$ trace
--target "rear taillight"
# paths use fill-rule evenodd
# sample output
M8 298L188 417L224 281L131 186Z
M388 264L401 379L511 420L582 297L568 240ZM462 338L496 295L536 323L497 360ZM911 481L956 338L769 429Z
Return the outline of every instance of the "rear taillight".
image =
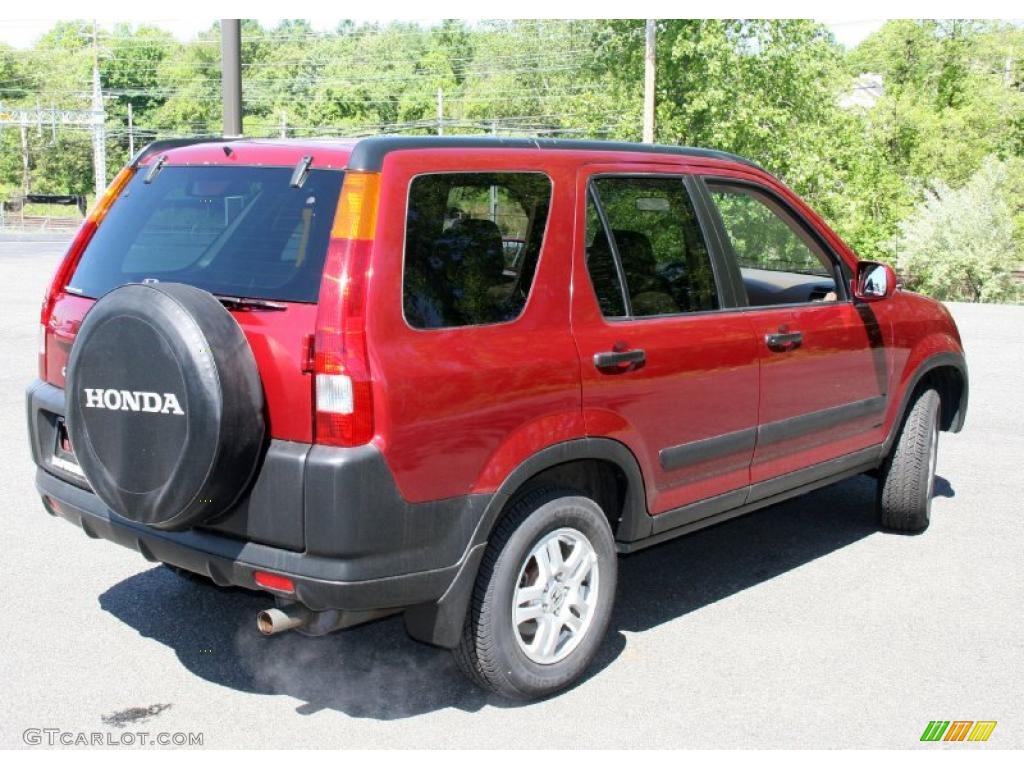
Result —
M74 237L62 261L56 271L44 296L41 311L40 324L39 373L41 379L47 379L46 350L53 331L50 325L54 304L65 288L74 272L83 253L96 231L99 224L105 216L114 202L135 173L135 169L127 165L119 172L105 192L96 202Z
M380 175L373 173L348 172L345 176L332 231L321 284L314 347L313 369L315 377L315 438L317 443L344 446L362 445L371 439L374 431L371 375L366 344L365 325L365 306L380 187Z

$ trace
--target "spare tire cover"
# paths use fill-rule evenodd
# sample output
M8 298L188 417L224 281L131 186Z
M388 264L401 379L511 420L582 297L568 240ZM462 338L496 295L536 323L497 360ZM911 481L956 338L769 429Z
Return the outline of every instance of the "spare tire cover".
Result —
M66 375L67 425L75 455L93 490L114 512L130 520L166 530L178 530L205 521L230 508L245 489L259 462L265 436L264 399L255 359L241 328L215 297L195 287L173 283L129 284L107 293L88 311L73 344Z

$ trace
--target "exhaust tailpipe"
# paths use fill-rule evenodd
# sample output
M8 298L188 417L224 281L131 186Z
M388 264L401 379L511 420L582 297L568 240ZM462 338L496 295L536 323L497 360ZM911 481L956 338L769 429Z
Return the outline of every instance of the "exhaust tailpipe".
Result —
M332 609L321 611L314 611L296 602L291 602L261 611L257 615L257 628L263 635L268 636L294 629L307 636L320 636L339 630L400 613L402 609L388 609L364 611L347 611Z
M271 608L259 612L257 616L257 627L262 634L267 636L301 627L309 622L311 614L307 609L296 605L291 605L284 608Z

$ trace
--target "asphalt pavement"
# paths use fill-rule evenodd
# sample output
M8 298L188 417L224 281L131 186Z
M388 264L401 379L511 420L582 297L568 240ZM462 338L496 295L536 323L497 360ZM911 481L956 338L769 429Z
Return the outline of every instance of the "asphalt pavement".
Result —
M893 535L878 530L872 509L874 481L862 476L622 559L617 609L596 664L581 685L544 703L511 706L463 681L448 653L414 642L396 617L315 640L292 634L263 639L255 628L255 613L271 603L266 597L191 583L123 548L87 538L79 528L45 515L35 490L25 428L24 387L35 377L39 303L63 245L57 241L0 239L0 533L0 577L6 583L0 681L0 747L24 746L27 728L124 739L127 734L202 733L204 747L866 747L978 749L1024 747L1024 517L1021 505L1024 451L1024 307L952 305L964 338L971 375L971 400L965 432L941 437L932 527L920 536ZM919 738L930 720L995 720L998 724L987 743L921 744Z

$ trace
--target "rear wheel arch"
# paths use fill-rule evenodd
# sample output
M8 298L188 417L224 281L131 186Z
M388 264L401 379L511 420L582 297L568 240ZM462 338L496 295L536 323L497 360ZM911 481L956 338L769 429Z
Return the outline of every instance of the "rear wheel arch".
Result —
M486 509L474 537L474 544L484 542L517 498L541 485L555 485L574 490L596 501L602 508L617 539L633 540L647 534L649 527L645 486L639 463L630 449L620 442L607 438L581 438L552 445L532 455L509 473Z
M439 602L415 606L405 612L406 629L414 639L450 649L459 643L472 591L488 541L500 522L519 500L536 490L548 487L564 488L594 500L606 515L616 540L630 541L649 535L652 523L647 510L645 486L639 463L633 453L622 443L609 438L578 438L549 446L537 452L521 463L508 475L485 509L471 540L458 577Z

